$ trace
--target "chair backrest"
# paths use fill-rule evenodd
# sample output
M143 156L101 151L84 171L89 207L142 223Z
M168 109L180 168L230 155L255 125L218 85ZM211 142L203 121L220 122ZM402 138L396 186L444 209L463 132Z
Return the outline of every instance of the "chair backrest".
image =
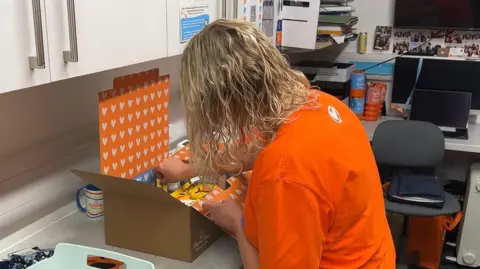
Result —
M404 120L391 120L381 123L376 129L372 141L372 147L377 164L395 167L418 168L435 167L439 165L443 158L445 149L445 140L442 132L439 127L431 123L418 121Z

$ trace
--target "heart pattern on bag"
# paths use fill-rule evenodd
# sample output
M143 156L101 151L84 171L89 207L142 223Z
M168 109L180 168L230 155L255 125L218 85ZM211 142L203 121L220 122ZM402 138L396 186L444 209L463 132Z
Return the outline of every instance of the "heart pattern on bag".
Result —
M155 69L135 74L114 78L113 89L98 93L99 103L99 131L101 170L103 174L142 181L145 177L138 176L155 167L169 149L168 117L169 87L169 76L159 77L159 69Z

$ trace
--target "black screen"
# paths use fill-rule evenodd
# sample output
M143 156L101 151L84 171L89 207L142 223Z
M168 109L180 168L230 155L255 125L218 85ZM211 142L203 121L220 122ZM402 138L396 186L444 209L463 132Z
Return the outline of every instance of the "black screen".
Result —
M416 90L413 95L412 106L410 117L410 119L430 122L439 126L459 128L465 128L468 121L471 101L471 93L461 92L440 91L422 90Z
M480 62L472 61L461 61L433 59L424 59L422 69L416 87L417 89L438 90L446 91L467 92L472 93L472 102L471 107L476 110L480 110ZM392 103L401 104L405 104L414 86L419 58L414 58L401 57L396 59L395 63L393 87L392 92Z
M395 6L394 27L401 28L445 29L480 29L480 0L396 0Z

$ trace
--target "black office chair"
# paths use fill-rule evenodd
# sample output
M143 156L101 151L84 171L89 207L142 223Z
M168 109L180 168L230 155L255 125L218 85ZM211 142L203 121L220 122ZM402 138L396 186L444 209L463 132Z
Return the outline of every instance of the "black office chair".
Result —
M376 129L372 141L372 147L382 180L382 182L397 175L406 173L424 175L435 175L436 168L443 159L445 148L445 140L442 132L436 125L425 122L405 120L394 120L381 123ZM443 208L434 208L408 204L393 202L385 198L385 207L388 212L399 214L405 216L404 225L404 236L406 236L406 229L408 221L408 217L425 217L446 216L454 214L461 210L458 200L450 194L445 192L445 202ZM399 263L405 262L404 249L397 249L397 255ZM397 268L421 268L402 264L397 264Z
M372 141L372 146L376 161L379 168L382 179L390 178L401 173L409 173L427 175L435 175L436 168L441 162L443 158L445 149L445 143L442 131L435 125L427 122L404 120L392 120L381 123L376 129ZM386 211L401 214L407 216L418 216L422 217L451 215L460 211L460 205L457 199L448 193L445 193L445 202L443 208L432 208L415 205L392 202L385 198Z

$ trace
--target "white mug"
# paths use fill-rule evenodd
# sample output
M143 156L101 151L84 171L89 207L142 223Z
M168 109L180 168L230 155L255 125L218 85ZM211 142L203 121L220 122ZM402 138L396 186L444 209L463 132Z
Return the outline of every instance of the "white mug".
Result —
M90 184L76 191L76 200L77 206L81 212L86 213L87 216L92 219L102 217L104 214L103 195L103 191L93 185ZM81 191L85 191L85 207L83 207L80 201L80 197Z

